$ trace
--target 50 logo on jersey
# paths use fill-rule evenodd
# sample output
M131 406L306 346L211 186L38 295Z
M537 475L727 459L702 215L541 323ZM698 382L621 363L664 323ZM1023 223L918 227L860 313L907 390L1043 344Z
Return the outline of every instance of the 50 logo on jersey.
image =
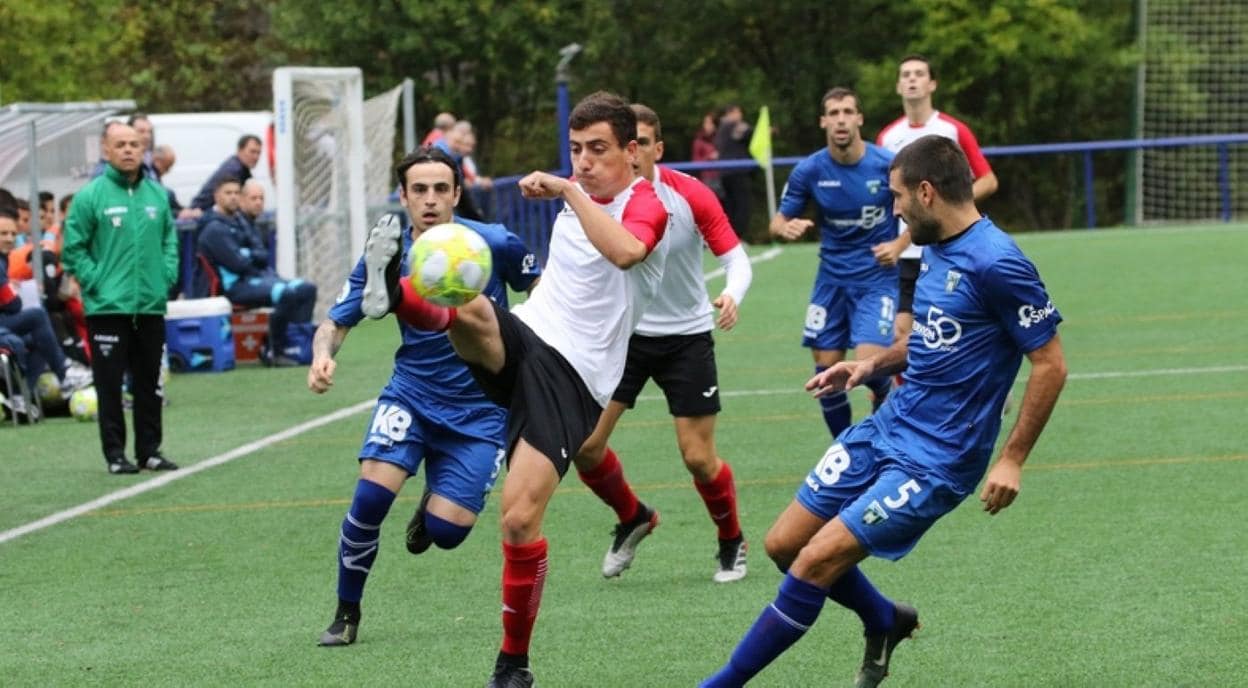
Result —
M405 409L397 405L381 403L377 407L369 433L368 442L389 446L404 439L413 421L411 414Z
M935 306L930 306L927 314L926 323L921 323L916 320L912 325L912 331L920 333L927 348L949 351L955 350L953 346L959 341L962 333L962 328L959 322L945 314L943 310Z

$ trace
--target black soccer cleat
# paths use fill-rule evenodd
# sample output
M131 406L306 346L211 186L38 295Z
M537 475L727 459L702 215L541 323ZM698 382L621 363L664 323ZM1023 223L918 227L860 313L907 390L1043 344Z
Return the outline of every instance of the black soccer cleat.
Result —
M401 297L399 282L402 253L402 223L396 213L386 213L380 217L370 230L366 241L364 258L366 278L361 301L361 310L367 317L375 319L381 318L394 309Z
M494 673L485 688L535 688L535 679L529 667L522 667L499 660L497 660Z
M917 611L914 607L903 603L895 603L895 621L892 629L886 633L870 635L865 635L866 644L863 662L855 678L855 688L876 688L889 673L889 666L892 654L901 641L911 637L920 628Z
M159 451L141 462L140 467L147 470L156 471L163 471L178 470L178 465L164 457Z
M602 575L609 578L618 576L631 565L636 553L636 548L642 540L652 532L659 525L659 516L657 511L648 507L643 503L639 503L638 513L630 523L623 523L615 525L613 541L603 560L602 567Z
M139 473L140 468L123 456L106 459L108 472L111 474L134 474Z
M354 643L357 637L360 618L359 605L340 601L334 618L330 625L321 635L318 641L318 646L327 647L346 646Z
M418 555L428 550L433 543L432 539L428 534L425 523L425 516L428 503L433 493L426 486L416 512L407 524L405 542L407 550L414 555Z

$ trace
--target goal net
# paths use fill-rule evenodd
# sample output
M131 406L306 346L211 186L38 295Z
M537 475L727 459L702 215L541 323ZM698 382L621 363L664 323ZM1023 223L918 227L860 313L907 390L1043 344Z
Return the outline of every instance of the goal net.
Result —
M313 316L319 320L329 309L362 251L370 218L384 207L390 190L389 171L392 160L400 87L364 102L362 74L358 68L325 68L283 67L274 71L276 178L277 267L280 275L310 280L318 286L318 302Z
M1144 50L1139 89L1139 133L1144 138L1239 134L1248 132L1248 4L1240 0L1140 0L1140 30ZM1248 216L1248 145L1241 143L1143 149L1136 178L1141 197L1136 209L1136 221L1181 221L1227 219Z

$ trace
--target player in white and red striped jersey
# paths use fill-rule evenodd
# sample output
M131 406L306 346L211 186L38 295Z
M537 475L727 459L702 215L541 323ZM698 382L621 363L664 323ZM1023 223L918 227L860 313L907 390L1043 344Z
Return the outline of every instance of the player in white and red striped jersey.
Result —
M656 165L664 150L658 114L644 105L632 104L637 117L638 172L652 182L670 217L666 238L669 246L662 282L629 341L627 361L622 378L590 439L583 445L575 461L581 479L616 512L619 522L601 568L605 577L617 576L632 564L637 544L658 524L658 512L638 500L625 478L619 459L606 442L624 411L632 407L647 380L653 378L665 395L674 422L681 456L718 532L716 583L739 580L746 575L746 545L738 518L732 467L718 456L714 441L714 425L720 405L712 332L716 324L727 331L737 322L738 310L753 277L750 262L714 192L689 175ZM717 257L726 271L727 285L713 303L720 312L715 320L702 273L702 256L704 243Z
M896 90L901 97L905 114L882 129L877 137L877 145L895 153L922 136L936 134L955 141L966 156L974 179L972 189L975 202L980 202L998 190L998 180L982 152L975 136L966 124L933 108L932 95L937 86L934 71L926 57L918 54L911 54L901 59ZM899 221L899 235L896 240L875 245L873 252L882 265L898 265L900 274L900 288L894 328L897 337L905 338L909 336L913 322L913 304L915 285L919 273L921 247L912 244L904 221Z
M548 547L541 527L547 505L572 460L592 432L623 371L629 338L660 284L667 247L665 236L669 216L649 181L636 176L636 117L626 101L616 95L598 91L581 100L569 115L569 133L573 180L535 171L517 183L525 198L561 200L566 204L555 220L543 277L530 299L511 312L481 295L456 310L425 302L392 268L398 234L380 223L371 230L366 247L367 280L361 307L369 317L381 317L391 310L403 321L423 330L446 330L456 353L463 359L487 397L509 410L506 445L508 468L501 495L503 639L489 687L523 688L534 684L528 653L548 566Z

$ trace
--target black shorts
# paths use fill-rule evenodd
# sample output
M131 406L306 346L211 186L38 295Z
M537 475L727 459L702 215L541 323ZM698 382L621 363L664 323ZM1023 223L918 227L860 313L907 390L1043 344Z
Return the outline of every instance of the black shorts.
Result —
M509 462L518 440L522 438L552 461L561 478L566 472L572 459L595 428L602 410L579 375L561 354L535 334L528 326L507 310L492 302L498 322L504 353L504 366L497 375L470 363L468 368L487 397L508 411L506 452Z
M921 259L906 258L898 261L899 272L899 297L897 309L898 312L912 313L915 288L920 269Z
M613 400L632 408L638 395L648 379L653 378L665 395L671 415L678 417L697 417L716 414L721 411L712 336L709 332L690 335L648 336L635 334L630 338L626 364L623 376L613 395Z

